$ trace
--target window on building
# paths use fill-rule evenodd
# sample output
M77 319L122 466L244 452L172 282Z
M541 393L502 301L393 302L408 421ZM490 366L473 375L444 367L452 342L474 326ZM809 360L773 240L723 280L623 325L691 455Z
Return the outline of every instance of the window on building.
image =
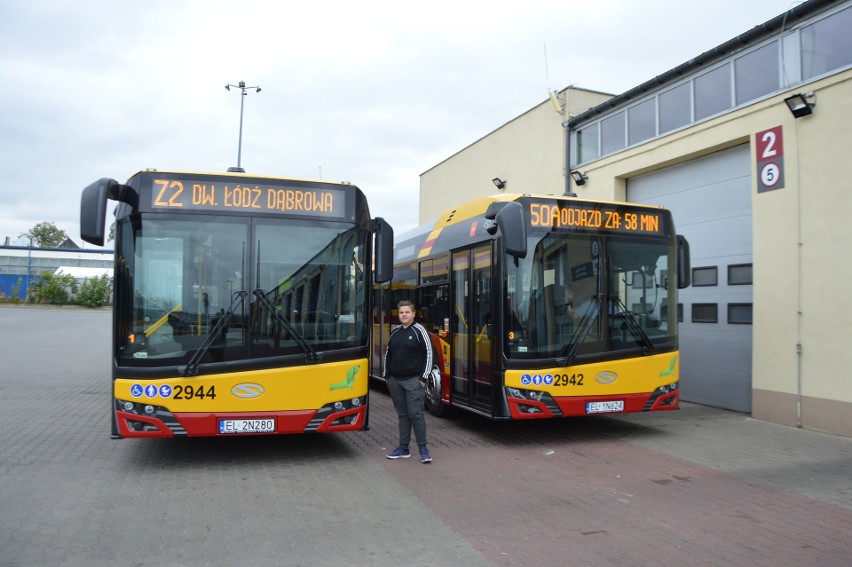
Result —
M705 267L693 268L692 273L692 287L714 286L718 286L718 271L717 267L714 266L710 267Z
M656 136L656 116L655 99L651 98L640 103L628 109L628 145L633 145Z
M601 121L601 154L604 155L617 151L625 147L625 112L622 111Z
M590 161L599 157L598 149L599 135L598 123L591 124L591 126L578 130L577 134L578 156L578 163L584 163Z
M695 93L694 97L695 109L695 120L700 120L722 112L732 107L731 98L731 79L730 62L721 66L698 77L694 81Z
M848 65L852 64L852 35L849 31L852 27L852 8L847 8L843 10L803 28L801 32L802 52L802 73L805 80Z
M776 91L780 88L779 83L778 63L779 59L778 42L772 42L735 60L735 93L737 105L756 99L762 96Z
M692 322L697 323L718 323L718 304L714 303L697 303L692 305Z
M781 42L776 38L767 38L766 43L755 48L743 46L751 51L731 54L721 65L701 73L690 73L683 77L684 82L655 94L624 111L624 106L617 106L599 120L573 133L577 145L578 163L585 163L619 151L628 146L666 134L768 95L779 92L783 88L852 65L852 32L852 6L800 28L799 33L789 33Z
M691 83L685 83L659 94L659 124L660 134L671 131L691 123Z
M728 265L728 285L753 285L752 264L741 264L739 265Z
M728 324L743 324L752 325L752 303L733 303L728 305Z

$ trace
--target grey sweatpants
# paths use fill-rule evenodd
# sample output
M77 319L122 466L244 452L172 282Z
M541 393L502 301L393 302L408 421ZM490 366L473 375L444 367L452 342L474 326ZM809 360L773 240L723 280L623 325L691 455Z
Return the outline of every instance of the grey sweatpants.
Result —
M424 413L425 389L421 386L419 376L402 380L391 377L387 380L389 392L399 419L399 446L406 447L410 444L412 427L419 447L427 445L425 417Z

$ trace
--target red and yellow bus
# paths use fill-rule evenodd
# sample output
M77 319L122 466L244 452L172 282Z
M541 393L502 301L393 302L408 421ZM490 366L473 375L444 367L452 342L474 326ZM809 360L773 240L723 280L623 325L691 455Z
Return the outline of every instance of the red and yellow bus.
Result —
M383 344L394 321L395 306L401 298L415 301L418 320L431 331L438 346L441 376L427 387L427 408L437 416L454 407L469 410L493 419L525 419L677 409L679 404L678 289L689 285L688 242L676 234L669 210L635 204L583 200L568 196L501 195L472 200L450 210L436 220L396 238L393 282L374 287L374 344ZM373 349L374 378L380 378L383 359Z
M373 263L377 283L390 278L393 230L382 218L371 219L363 191L351 184L263 177L237 172L225 174L146 170L134 174L124 185L105 177L84 189L81 204L81 236L87 242L103 246L107 200L116 200L112 353L112 434L113 438L273 434L357 430L366 428L368 415L369 325Z

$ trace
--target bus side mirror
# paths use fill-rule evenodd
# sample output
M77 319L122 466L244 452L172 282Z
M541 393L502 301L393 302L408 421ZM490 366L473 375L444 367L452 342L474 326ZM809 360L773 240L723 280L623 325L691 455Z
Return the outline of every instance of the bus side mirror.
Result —
M106 208L107 200L114 187L120 185L114 179L102 178L87 186L83 191L81 199L80 220L80 235L83 240L97 246L104 246Z
M527 253L527 242L526 225L523 214L523 208L518 202L512 202L507 204L496 214L496 222L503 236L506 253L517 258L524 258Z
M375 245L374 258L375 262L374 283L383 283L391 280L393 273L393 229L389 223L379 216L372 220L375 237Z
M80 226L81 239L98 246L103 246L104 240L107 200L110 199L128 204L135 210L138 206L138 194L131 186L120 184L115 180L110 178L101 178L84 189L81 197Z
M677 245L677 267L678 289L683 289L691 285L691 265L689 244L685 237L681 235L676 235Z

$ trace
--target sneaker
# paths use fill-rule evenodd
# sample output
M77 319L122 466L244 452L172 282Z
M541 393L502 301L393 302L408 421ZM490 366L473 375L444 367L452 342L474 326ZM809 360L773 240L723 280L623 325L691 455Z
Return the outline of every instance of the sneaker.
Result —
M408 448L399 446L390 453L385 456L389 459L410 458L411 454Z
M421 463L428 463L432 461L432 459L428 450L426 446L423 446L419 448Z

